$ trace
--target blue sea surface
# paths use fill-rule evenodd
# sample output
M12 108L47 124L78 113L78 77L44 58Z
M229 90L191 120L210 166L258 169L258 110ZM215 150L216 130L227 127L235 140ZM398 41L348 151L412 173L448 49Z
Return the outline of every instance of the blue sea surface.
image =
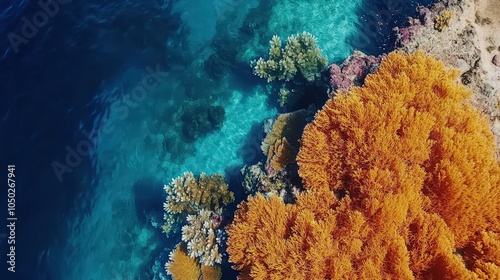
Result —
M260 147L262 122L280 112L264 81L254 76L249 65L250 60L267 55L269 41L274 34L285 37L306 31L317 37L318 44L331 63L343 61L355 48L374 55L390 51L394 43L393 27L403 25L419 4L427 4L431 1L375 0L295 1L287 0L224 0L64 1L23 1L5 0L0 3L0 92L1 166L16 164L16 272L1 279L167 279L163 267L169 252L181 238L177 235L167 238L154 224L162 216L163 186L186 171L224 174L232 190L242 199L239 170L246 164L253 164L262 158ZM219 124L207 122L207 111L223 107L224 121ZM5 265L8 245L0 229L0 260ZM222 279L235 279L234 273L226 273ZM5 220L6 211L1 210L0 218ZM1 275L7 270L3 264Z

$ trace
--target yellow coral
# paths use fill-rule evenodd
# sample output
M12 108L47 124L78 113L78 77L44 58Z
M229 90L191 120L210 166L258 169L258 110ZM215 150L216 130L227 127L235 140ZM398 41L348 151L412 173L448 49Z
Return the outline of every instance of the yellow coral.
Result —
M261 146L262 150L267 157L268 164L274 161L273 164L277 171L281 170L285 165L295 161L295 150L298 149L298 141L301 137L302 131L306 123L306 109L284 114L280 114L274 122L271 131L266 136ZM283 143L283 139L287 140L285 146L281 147L280 151L276 149Z
M168 275L172 275L173 280L221 280L222 274L221 267L217 265L211 266L201 265L201 267L195 259L190 257L187 254L185 246L183 243L179 243L177 247L170 255L170 260L165 266Z
M234 194L229 189L227 184L225 183L223 175L217 174L209 176L204 173L197 179L191 172L186 172L184 175L172 180L171 184L165 186L165 190L167 194L166 202L164 204L164 209L169 213L196 213L199 209L215 210L219 209L222 205L228 204L234 200Z
M465 101L472 94L465 87L456 83L457 72L446 70L443 64L419 52L409 55L394 52L385 58L377 72L366 79L364 87L356 88L329 101L305 129L298 158L299 170L307 190L299 195L295 204L285 204L276 196L267 200L260 195L239 205L233 223L228 228L228 250L231 261L242 277L262 279L497 279L500 272L500 165L494 157L495 149L493 137L486 120Z
M211 266L202 265L201 268L202 273L203 277L203 280L220 280L222 276L222 274L221 267L217 265Z
M305 122L306 110L300 110L295 112L282 114L278 115L278 116L274 122L271 130L266 136L261 146L262 151L267 155L271 146L274 146L274 143L284 137L288 139L288 141L292 143L293 146L298 146L298 141L302 134L303 126L305 126Z
M291 91L287 89L283 87L281 87L279 92L278 95L278 102L280 106L280 107L284 107L288 101L288 100L290 96Z
M294 162L297 154L297 151L290 145L284 136L282 139L275 142L274 146L270 146L267 163L271 165L276 171L280 171L288 164Z
M175 251L172 252L170 256L170 260L165 267L168 274L172 276L173 280L199 280L201 273L199 265L197 261L187 255L186 250L184 244L180 243L177 247Z
M436 17L434 26L438 31L442 31L448 27L451 21L451 20L455 14L455 12L451 10L445 10L440 13L439 16Z

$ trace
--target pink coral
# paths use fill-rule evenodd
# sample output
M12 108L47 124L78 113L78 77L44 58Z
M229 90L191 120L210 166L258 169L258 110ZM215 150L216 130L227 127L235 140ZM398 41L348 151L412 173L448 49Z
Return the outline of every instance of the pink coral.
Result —
M354 86L361 86L368 74L373 73L381 62L382 56L374 57L376 56L369 56L359 51L354 51L352 55L347 58L341 65L332 64L329 68L330 78L330 86L329 97L331 98L337 91L348 91Z

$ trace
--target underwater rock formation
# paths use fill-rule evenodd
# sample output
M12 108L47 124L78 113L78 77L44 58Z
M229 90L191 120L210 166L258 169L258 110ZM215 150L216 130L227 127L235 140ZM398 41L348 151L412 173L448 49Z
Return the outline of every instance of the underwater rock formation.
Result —
M333 64L328 69L330 78L329 83L329 89L328 94L331 99L334 96L336 92L340 92L349 91L354 86L362 86L367 75L373 73L378 67L383 57L384 56L368 56L362 52L358 51L354 51L341 65Z
M259 162L257 164L249 166L245 166L241 169L241 173L243 176L243 187L246 193L252 195L258 193L262 194L266 196L277 195L285 201L285 202L290 203L294 201L296 196L298 195L302 188L301 180L298 174L298 168L296 164L287 165L284 169L278 172L269 172L264 164Z
M214 53L215 54L210 55L208 59L204 61L204 69L208 76L213 79L216 80L220 80L223 76L228 70L231 66L230 63L222 59L221 58L218 54Z
M213 131L221 128L225 118L225 109L221 106L209 106L208 108L203 106L199 106L184 113L182 117L183 125L183 130L184 134L189 141L195 141L200 137L204 136Z
M363 87L353 87L349 93L335 96L316 115L314 121L305 128L298 157L299 169L307 191L300 194L294 204L286 204L278 197L272 196L267 199L259 195L239 205L233 222L228 228L228 251L232 262L242 278L266 279L492 279L500 274L500 204L500 164L495 158L494 139L486 120L466 102L472 93L463 86L456 83L457 71L446 70L444 64L417 52L413 54L391 53L383 60L377 72L367 77Z

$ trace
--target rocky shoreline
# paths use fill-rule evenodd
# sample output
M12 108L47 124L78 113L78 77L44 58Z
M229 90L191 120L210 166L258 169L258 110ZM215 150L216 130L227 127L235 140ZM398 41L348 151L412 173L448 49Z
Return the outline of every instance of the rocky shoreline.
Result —
M408 25L394 29L397 35L396 49L409 53L420 50L442 61L448 66L459 70L462 83L472 90L473 94L471 104L486 115L489 119L492 131L496 138L497 152L497 158L500 158L500 31L500 2L493 0L441 0L428 7L418 7L415 17L408 19ZM367 56L356 51L339 66L335 65L330 66L330 96L337 91L345 91L363 81L367 74L372 73L377 66L380 57Z

